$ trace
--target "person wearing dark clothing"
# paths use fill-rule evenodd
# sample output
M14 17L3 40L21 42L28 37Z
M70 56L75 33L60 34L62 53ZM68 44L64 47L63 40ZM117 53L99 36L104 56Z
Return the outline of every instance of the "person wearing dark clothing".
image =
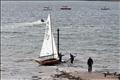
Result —
M71 53L70 55L70 59L72 64L73 64L74 59L75 55L74 57Z
M62 58L64 55L63 56L60 52L59 55L59 62L62 62Z
M87 62L88 66L88 72L92 72L92 70L93 60L90 56Z

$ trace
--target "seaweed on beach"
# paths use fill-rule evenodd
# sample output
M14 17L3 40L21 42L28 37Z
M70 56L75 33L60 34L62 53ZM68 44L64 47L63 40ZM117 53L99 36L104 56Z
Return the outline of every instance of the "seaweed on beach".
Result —
M70 80L84 80L79 77L74 76L69 73L63 71L62 70L60 74L56 74L55 73L54 78L66 78Z
M32 80L40 80L42 78L37 76L32 76Z

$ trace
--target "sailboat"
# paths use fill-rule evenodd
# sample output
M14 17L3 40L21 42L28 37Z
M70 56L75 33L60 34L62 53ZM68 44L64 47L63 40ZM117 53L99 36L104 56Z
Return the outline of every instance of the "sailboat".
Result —
M35 60L36 62L42 65L52 65L59 64L59 60L58 51L57 46L56 48L54 37L52 31L51 19L51 15L49 14L47 19L45 23L46 23L45 33L43 43L39 57L41 57L39 58L43 60Z

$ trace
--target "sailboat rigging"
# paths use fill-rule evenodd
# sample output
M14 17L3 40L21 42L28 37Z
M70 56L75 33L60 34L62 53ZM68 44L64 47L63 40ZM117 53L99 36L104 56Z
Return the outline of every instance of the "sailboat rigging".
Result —
M44 65L52 65L60 63L59 62L59 55L58 57L59 52L56 50L60 50L56 48L58 47L56 47L54 37L52 31L51 18L50 14L49 14L47 19L45 23L46 23L45 33L43 43L40 54L40 58L42 58L44 59L40 61L38 60L34 60L38 63Z

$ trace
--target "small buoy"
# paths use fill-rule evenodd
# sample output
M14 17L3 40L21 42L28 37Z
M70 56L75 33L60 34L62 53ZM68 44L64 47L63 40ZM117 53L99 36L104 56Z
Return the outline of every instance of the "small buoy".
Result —
M42 20L41 18L41 22L44 22L43 18Z

